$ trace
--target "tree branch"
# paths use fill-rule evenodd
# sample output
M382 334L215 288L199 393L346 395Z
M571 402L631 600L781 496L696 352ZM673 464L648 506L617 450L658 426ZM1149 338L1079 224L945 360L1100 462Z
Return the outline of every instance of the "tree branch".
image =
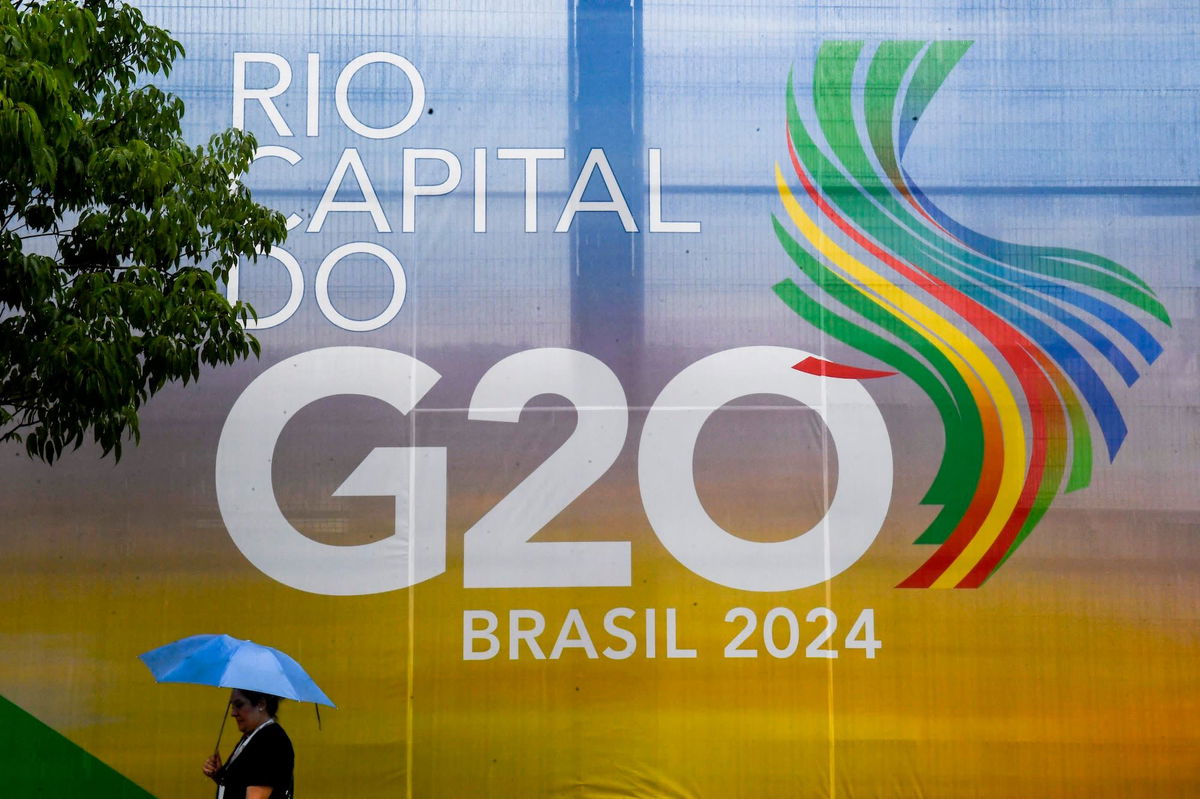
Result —
M17 437L20 431L27 428L35 427L40 423L36 420L34 420L15 425L4 431L0 432L0 442L12 440Z

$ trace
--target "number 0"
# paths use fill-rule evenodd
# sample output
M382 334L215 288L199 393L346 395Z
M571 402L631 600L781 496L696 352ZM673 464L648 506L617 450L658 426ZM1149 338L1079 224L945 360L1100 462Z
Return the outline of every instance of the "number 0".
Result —
M810 354L797 349L763 346L728 350L703 358L680 372L662 391L647 416L640 443L639 478L645 511L659 539L684 566L712 582L742 590L782 592L825 582L854 563L868 548L882 526L890 501L892 485L892 454L886 426L874 401L858 381L810 375L791 368ZM809 530L783 542L761 543L738 538L716 524L704 509L696 489L693 470L695 448L703 425L717 408L749 394L773 394L791 398L815 410L823 419L837 449L839 474L836 492L825 517Z

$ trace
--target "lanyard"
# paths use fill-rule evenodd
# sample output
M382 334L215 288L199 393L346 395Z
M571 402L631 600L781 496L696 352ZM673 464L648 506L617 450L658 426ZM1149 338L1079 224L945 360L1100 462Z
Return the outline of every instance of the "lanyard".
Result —
M269 719L243 738L235 748L225 766L227 769L233 762L258 731L271 724L275 723L275 719ZM216 799L224 799L225 789L225 785L218 785Z

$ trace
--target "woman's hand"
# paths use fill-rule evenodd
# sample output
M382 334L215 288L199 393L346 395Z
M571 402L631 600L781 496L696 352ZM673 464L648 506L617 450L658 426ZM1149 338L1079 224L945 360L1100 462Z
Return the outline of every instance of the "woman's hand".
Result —
M214 753L203 763L202 770L206 776L215 781L217 780L217 775L221 768L222 762L219 754Z

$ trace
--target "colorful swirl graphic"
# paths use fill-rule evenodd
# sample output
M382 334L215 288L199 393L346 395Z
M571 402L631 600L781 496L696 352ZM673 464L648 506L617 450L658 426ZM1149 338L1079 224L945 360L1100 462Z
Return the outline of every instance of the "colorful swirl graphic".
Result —
M775 235L807 280L805 287L788 278L773 287L776 294L810 324L911 378L933 401L945 432L945 450L937 473L922 503L943 507L917 541L937 549L900 587L973 588L983 584L1025 540L1058 494L1088 486L1093 467L1093 428L1099 433L1111 461L1125 438L1126 426L1112 393L1087 355L1093 351L1104 360L1103 370L1132 385L1140 375L1127 350L1149 366L1161 352L1161 345L1134 315L1148 315L1169 326L1169 316L1147 283L1109 259L1080 250L1011 244L968 229L944 213L912 181L900 163L918 119L971 42L883 42L868 55L862 42L826 42L819 48L812 88L813 131L803 124L790 75L787 90L787 138L791 165L802 192L794 192L777 163L776 184L787 216L798 236L773 215ZM823 361L796 367L835 376L855 374L855 369Z

